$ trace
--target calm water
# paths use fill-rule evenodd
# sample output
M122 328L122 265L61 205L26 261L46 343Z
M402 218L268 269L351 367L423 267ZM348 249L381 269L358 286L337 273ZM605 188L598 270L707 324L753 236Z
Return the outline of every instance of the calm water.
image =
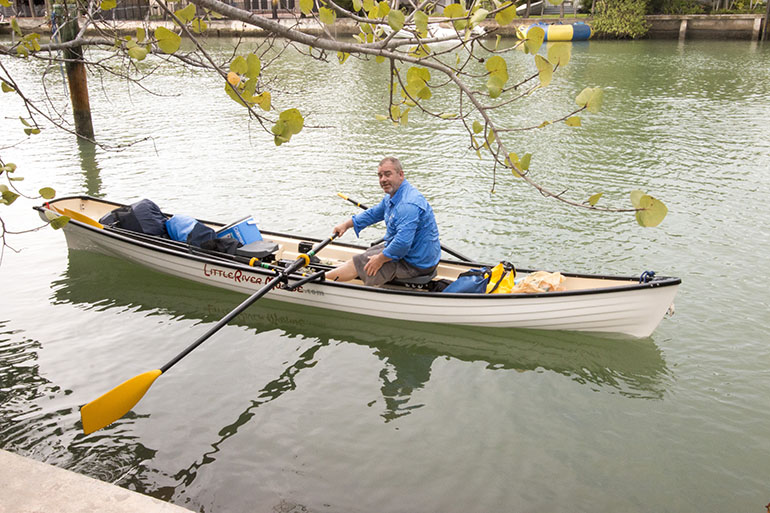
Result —
M459 128L413 113L406 129L373 120L386 109L386 92L376 83L388 74L386 68L356 60L324 66L293 56L277 73L274 100L278 107L300 106L313 126L280 148L227 97L211 77L169 70L151 75L154 96L110 78L90 77L95 129L108 144L121 145L152 137L118 152L80 148L71 136L50 130L21 144L20 107L10 95L0 95L3 160L18 163L26 191L53 184L61 195L87 193L125 202L150 197L165 210L229 221L254 213L264 227L322 237L355 208L335 196L338 190L367 203L381 197L374 175L377 160L389 153L403 158L409 178L433 202L444 244L480 260L509 259L522 267L630 274L649 269L684 278L674 316L665 320L649 340L610 341L585 335L467 329L380 322L260 302L163 376L127 418L87 437L79 431L79 407L131 376L161 366L243 299L239 296L174 279L105 257L67 251L63 235L48 229L10 238L0 269L0 447L204 512L490 512L494 511L761 512L770 500L770 359L767 273L770 235L767 199L770 195L770 47L746 42L593 42L574 45L571 65L544 94L505 113L527 127L572 109L575 95L587 85L606 88L603 113L586 117L581 130L557 126L521 137L511 150L534 153L533 166L542 182L573 190L579 199L604 190L604 200L624 207L629 190L640 187L665 201L671 213L659 229L641 229L630 216L587 214L547 200L503 172L492 195L489 163L477 159ZM19 206L2 212L10 230L39 225L30 200L19 200ZM40 64L4 61L32 91ZM58 70L51 70L50 94L61 95ZM512 66L529 71L527 62L512 56ZM438 94L437 109L451 98Z

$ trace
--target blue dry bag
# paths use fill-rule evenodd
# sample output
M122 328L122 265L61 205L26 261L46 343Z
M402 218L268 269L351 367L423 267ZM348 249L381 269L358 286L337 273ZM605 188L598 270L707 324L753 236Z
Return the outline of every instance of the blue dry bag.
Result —
M487 266L479 269L472 269L460 274L456 280L444 289L442 292L449 293L485 293L491 274L491 270Z

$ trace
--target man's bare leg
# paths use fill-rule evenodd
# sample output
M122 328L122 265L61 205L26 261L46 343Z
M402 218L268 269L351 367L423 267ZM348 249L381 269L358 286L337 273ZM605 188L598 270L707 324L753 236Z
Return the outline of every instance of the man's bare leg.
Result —
M358 274L352 259L344 264L326 273L326 280L337 281L350 281L358 277Z

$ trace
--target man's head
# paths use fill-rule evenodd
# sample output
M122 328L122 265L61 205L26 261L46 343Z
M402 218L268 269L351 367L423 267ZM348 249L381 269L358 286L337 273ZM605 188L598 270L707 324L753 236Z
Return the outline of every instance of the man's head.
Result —
M379 183L385 193L393 196L400 186L404 179L404 173L400 162L397 158L391 157L387 157L381 161L378 167L378 175Z

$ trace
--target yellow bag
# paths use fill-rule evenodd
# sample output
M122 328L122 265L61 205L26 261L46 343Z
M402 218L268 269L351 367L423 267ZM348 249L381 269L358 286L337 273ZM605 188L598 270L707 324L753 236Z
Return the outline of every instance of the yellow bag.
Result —
M516 273L515 268L511 263L503 261L498 264L492 269L490 278L487 286L486 293L489 294L495 293L502 294L511 292L514 286L514 282Z

